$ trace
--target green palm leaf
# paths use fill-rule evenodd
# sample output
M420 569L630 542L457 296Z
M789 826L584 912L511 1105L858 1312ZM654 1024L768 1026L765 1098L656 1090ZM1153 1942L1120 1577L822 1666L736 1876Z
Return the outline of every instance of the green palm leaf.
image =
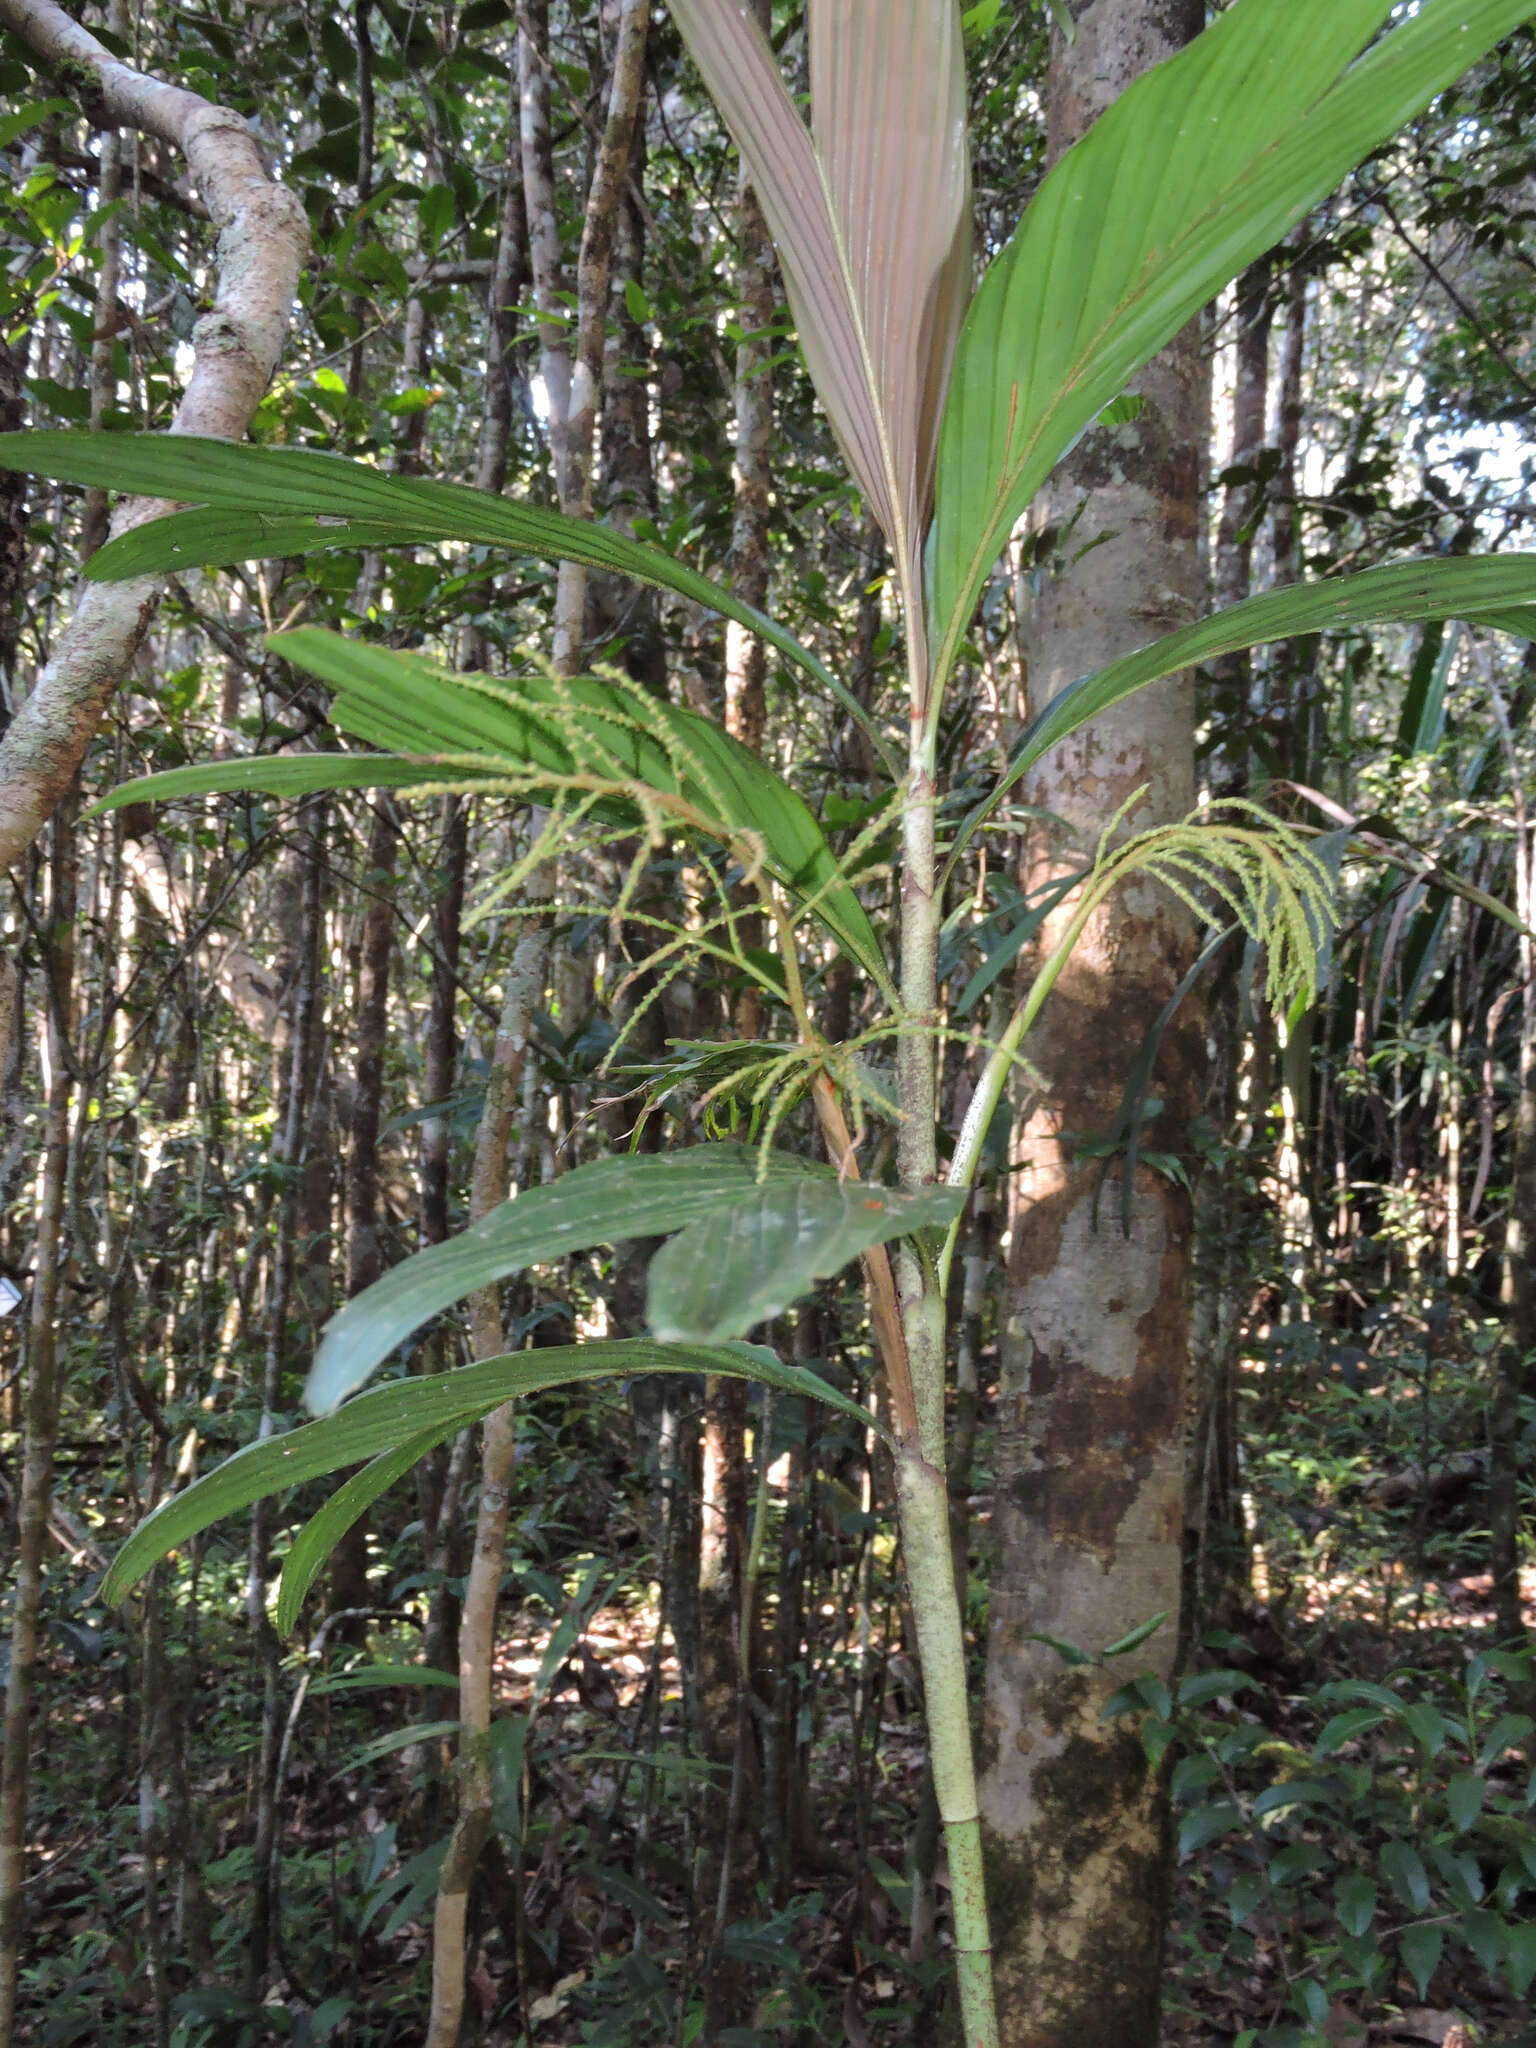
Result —
M832 1276L871 1247L924 1229L951 1225L965 1203L965 1190L939 1187L909 1193L868 1184L805 1177L758 1188L744 1198L718 1206L678 1234L653 1257L648 1276L647 1317L654 1335L672 1341L714 1343L744 1335L809 1291L817 1279Z
M338 790L440 786L446 782L485 780L490 776L483 757L438 757L429 762L399 759L375 753L339 754L320 752L311 754L240 757L164 771L120 784L97 802L88 814L92 817L139 803L171 802L194 796L249 793L293 797Z
M100 1590L105 1604L116 1605L165 1554L222 1518L301 1483L368 1459L403 1452L408 1441L415 1453L478 1420L511 1398L606 1377L642 1374L712 1374L756 1380L786 1392L822 1400L866 1428L872 1426L869 1413L808 1370L782 1364L770 1351L754 1346L683 1347L633 1339L517 1353L440 1374L397 1381L367 1392L334 1414L284 1434L260 1438L166 1501L139 1525L117 1554Z
M806 804L786 782L712 721L621 683L585 678L556 682L542 677L494 678L454 675L421 656L358 642L317 627L268 636L271 649L327 682L337 693L331 716L342 730L386 751L354 755L275 756L206 763L137 779L110 793L96 809L235 791L295 796L333 789L492 784L546 772L553 777L588 776L641 786L682 800L723 845L760 847L763 865L799 905L813 913L885 992L891 987L875 928ZM638 828L643 816L635 803L615 794L592 807L599 819Z
M934 468L937 419L970 283L970 175L966 136L964 55L959 10L950 0L884 0L876 21L865 0L810 0L812 129L808 132L784 85L776 60L755 21L733 0L673 0L671 11L738 147L772 233L807 364L856 482L892 547L908 606L908 631L921 664L920 555Z
M1431 558L1397 563L1311 585L1291 586L1259 595L1163 638L1067 686L1030 724L1010 751L1008 768L988 799L987 810L1063 739L1143 686L1206 660L1273 640L1369 624L1418 622L1456 617L1536 638L1536 604L1522 606L1519 600L1536 592L1536 554L1511 554L1472 559ZM980 822L980 812L968 821L968 833Z
M330 684L338 693L332 716L344 730L393 754L465 760L482 755L487 774L544 770L556 775L593 774L679 797L729 844L760 844L767 870L800 903L810 908L880 986L889 990L889 978L873 926L803 799L756 756L707 718L672 705L637 686L589 678L557 681L538 676L503 679L455 676L422 657L354 641L318 627L269 636L271 649Z
M367 464L309 450L260 448L193 436L39 430L0 436L0 467L102 488L159 497L199 507L147 522L119 535L93 556L84 573L105 581L340 547L371 548L434 543L476 543L549 560L569 559L663 587L740 622L767 641L834 695L884 751L884 741L857 700L786 628L671 556L601 525L501 499L471 487L385 473Z
M733 1203L753 1201L759 1189L796 1186L809 1176L832 1183L831 1170L783 1153L756 1154L742 1146L720 1143L687 1148L664 1156L617 1155L577 1168L550 1184L524 1191L454 1238L416 1253L342 1308L326 1327L306 1387L305 1402L314 1413L334 1411L422 1322L473 1292L524 1269L599 1244L673 1233Z
M1014 236L983 279L961 337L943 423L930 569L936 679L947 677L990 569L1019 517L1066 451L1145 363L1232 278L1279 239L1367 156L1530 13L1530 0L1426 0L1362 58L1359 54L1392 10L1392 0L1237 0L1191 46L1134 82L1046 178Z
M287 1637L296 1626L305 1597L337 1543L371 1505L451 1432L436 1425L383 1452L353 1474L306 1524L292 1544L282 1567L274 1624L279 1635Z

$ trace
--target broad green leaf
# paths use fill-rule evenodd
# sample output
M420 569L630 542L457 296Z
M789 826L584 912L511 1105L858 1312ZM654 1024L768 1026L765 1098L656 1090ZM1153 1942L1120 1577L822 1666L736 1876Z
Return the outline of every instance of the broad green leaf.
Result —
M1174 1769L1170 1783L1170 1796L1176 1803L1187 1804L1192 1797L1205 1790L1220 1777L1220 1766L1215 1758L1204 1754L1182 1758Z
M1421 1914L1427 1910L1431 1895L1430 1879L1421 1858L1409 1844L1395 1839L1387 1842L1382 1849L1379 1861L1384 1874L1394 1890L1411 1911Z
M421 1743L444 1740L459 1734L460 1724L457 1720L442 1719L420 1723L392 1730L370 1741L348 1756L332 1775L336 1777L369 1766L386 1756Z
M114 538L89 561L86 576L104 581L340 547L370 549L443 542L479 544L545 560L569 559L667 589L745 625L819 682L885 747L858 699L784 627L668 554L600 524L505 500L467 486L390 474L367 464L309 450L260 448L196 436L39 430L0 436L0 467L108 489L158 497L201 508L146 522Z
M1129 1653L1140 1646L1159 1630L1168 1619L1170 1610L1164 1610L1157 1613L1103 1649L1101 1655L1105 1658L1118 1657Z
M1372 624L1480 617L1503 597L1536 596L1536 554L1518 554L1469 559L1431 559L1402 562L1311 585L1291 586L1262 594L1161 639L1068 686L1038 714L1011 749L1007 769L991 796L993 803L1063 739L1147 684L1221 655L1282 638Z
M1229 1802L1218 1802L1194 1808L1181 1819L1178 1832L1178 1856L1182 1862L1198 1849L1241 1825L1241 1816L1237 1808Z
M1446 1792L1447 1808L1457 1833L1465 1833L1473 1824L1482 1810L1486 1795L1486 1785L1482 1778L1471 1772L1461 1772L1453 1775L1449 1781Z
M1378 1890L1374 1882L1360 1874L1352 1874L1340 1880L1335 1889L1336 1912L1340 1923L1349 1934L1358 1937L1365 1935L1374 1919L1378 1903Z
M1372 1682L1360 1680L1341 1680L1331 1682L1318 1690L1317 1699L1327 1702L1344 1699L1366 1701L1400 1716L1403 1701L1387 1687Z
M1291 1999L1293 2007L1313 2030L1321 2030L1326 2027L1329 2017L1330 2001L1325 1987L1314 1978L1303 1977L1292 1986Z
M323 1675L310 1686L310 1697L356 1690L422 1686L456 1691L460 1683L456 1675L427 1665L365 1664L349 1670Z
M1272 1813L1282 1812L1298 1806L1316 1806L1333 1802L1337 1795L1337 1787L1329 1782L1304 1780L1284 1780L1266 1787L1255 1797L1251 1809L1252 1818L1256 1820Z
M79 119L79 110L69 101L58 98L24 101L0 118L0 148L8 147L16 139L55 114L61 114L71 119Z
M1262 1873L1246 1871L1238 1873L1233 1879L1226 1901L1230 1916L1235 1926L1241 1926L1267 1899L1269 1887Z
M841 871L811 811L795 791L713 721L657 698L641 687L584 677L559 682L538 675L503 679L454 675L422 657L351 640L317 627L270 635L268 647L338 691L332 715L343 729L396 755L472 757L484 750L489 773L498 765L567 775L581 773L637 783L684 801L729 840L761 845L767 870L820 918L882 987L889 985L878 940L860 901Z
M1536 604L1522 606L1512 606L1470 615L1468 622L1483 629L1502 631L1519 638L1536 641Z
M1463 1935L1485 1971L1492 1974L1497 1972L1505 1951L1508 1930L1500 1916L1486 1908L1473 1908L1463 1914L1462 1925Z
M285 1559L279 1585L275 1622L278 1635L287 1637L297 1624L305 1596L341 1538L380 1496L444 1438L444 1430L434 1427L379 1455L347 1480L298 1534Z
M1179 1704L1186 1707L1203 1705L1220 1698L1234 1698L1242 1689L1259 1690L1257 1683L1251 1676L1235 1669L1222 1669L1192 1674L1181 1680L1178 1687Z
M1503 1966L1506 1979L1515 1998L1524 2000L1536 1975L1536 1923L1527 1921L1510 1925L1507 1931L1507 1949Z
M1161 1770L1168 1751L1178 1738L1179 1730L1174 1724L1155 1715L1150 1715L1143 1721L1140 1731L1141 1740L1144 1751L1154 1772Z
M244 757L208 762L138 778L118 786L92 806L91 817L138 803L170 802L201 795L253 793L292 798L332 790L435 786L450 781L486 779L484 761L450 762L441 757L430 765L374 754L317 754Z
M1353 1708L1331 1717L1320 1732L1314 1747L1314 1753L1321 1759L1335 1754L1362 1735L1381 1725L1384 1717L1382 1711L1369 1708Z
M1111 1694L1100 1709L1101 1718L1108 1720L1133 1712L1150 1711L1166 1723L1172 1712L1172 1701L1167 1687L1161 1679L1152 1674L1143 1674Z
M1461 635L1454 630L1448 632L1444 621L1430 621L1414 660L1400 718L1394 752L1404 758L1436 751L1444 731L1447 688Z
M670 1234L714 1213L722 1204L752 1199L759 1187L794 1185L809 1176L833 1182L832 1171L780 1152L761 1153L724 1143L699 1145L662 1156L616 1155L575 1169L546 1186L527 1189L457 1236L405 1259L341 1309L325 1328L306 1386L305 1403L317 1415L332 1412L424 1321L468 1295L529 1267L604 1243Z
M399 1380L364 1393L337 1412L282 1435L260 1438L166 1501L137 1527L118 1553L102 1586L102 1601L115 1606L167 1552L224 1517L306 1481L417 1442L439 1438L475 1422L509 1399L601 1378L657 1373L712 1374L758 1380L786 1392L823 1400L867 1429L871 1419L865 1410L809 1371L781 1363L772 1353L756 1346L681 1347L639 1339L521 1352L436 1375Z
M1454 1902L1464 1911L1482 1901L1486 1887L1478 1855L1471 1850L1453 1851L1440 1842L1430 1842L1430 1856L1450 1891Z
M714 1343L742 1337L809 1291L818 1279L832 1276L872 1246L929 1228L949 1226L965 1203L965 1190L937 1187L911 1194L870 1184L804 1180L762 1188L690 1225L654 1255L648 1277L647 1317L654 1335L668 1341Z
M1030 1631L1025 1634L1024 1640L1039 1642L1052 1649L1066 1666L1074 1668L1089 1668L1096 1662L1091 1654L1069 1641L1045 1632Z
M1287 1885L1303 1881L1312 1876L1327 1860L1327 1855L1320 1845L1310 1842L1300 1842L1288 1845L1275 1854L1268 1867L1268 1875L1272 1888L1279 1889Z
M1507 1750L1522 1744L1536 1731L1536 1723L1526 1714L1506 1714L1495 1721L1485 1737L1479 1749L1479 1767L1485 1771Z
M877 27L862 0L812 0L809 10L812 131L808 131L789 95L768 42L746 9L716 0L674 0L673 16L741 153L772 233L807 363L856 482L892 547L917 613L906 622L915 644L922 640L920 559L944 387L970 284L970 187L963 43L957 7L928 0L884 0Z
M982 281L961 336L943 424L930 567L937 679L947 678L985 580L1018 518L1072 443L1154 354L1230 280L1277 241L1351 171L1529 14L1529 0L1426 0L1362 57L1360 53L1392 11L1392 0L1238 0L1186 49L1134 82L1044 180L1019 228Z
M1451 1731L1451 1725L1439 1709L1426 1702L1414 1702L1400 1707L1401 1718L1432 1758L1438 1754Z

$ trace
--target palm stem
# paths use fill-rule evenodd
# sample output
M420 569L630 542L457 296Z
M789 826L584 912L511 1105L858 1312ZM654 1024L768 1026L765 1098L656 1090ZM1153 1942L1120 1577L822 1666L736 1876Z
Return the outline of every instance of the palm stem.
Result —
M971 1731L964 1633L951 1543L944 1452L944 1296L930 1266L909 1243L898 1253L897 1272L905 1350L917 1430L899 1438L896 1462L898 1510L924 1689L933 1777L948 1853L964 2048L1000 2048ZM903 1185L918 1189L937 1180L935 1050L938 993L937 956L942 906L935 861L935 791L920 719L915 719L912 758L903 803L901 1028L898 1040L899 1163ZM920 677L913 675L913 704L918 708Z

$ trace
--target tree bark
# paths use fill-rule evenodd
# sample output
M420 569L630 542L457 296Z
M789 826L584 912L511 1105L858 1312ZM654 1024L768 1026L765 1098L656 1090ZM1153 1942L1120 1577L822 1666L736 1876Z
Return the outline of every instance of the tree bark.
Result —
M733 593L761 610L768 590L773 404L769 340L762 334L774 312L772 243L759 204L743 172L738 197L737 317L745 335L737 347L735 371L736 454L731 571ZM706 1380L701 1503L700 1590L706 1609L728 1602L735 1613L740 1598L747 1487L745 1457L746 1383L710 1375ZM726 627L725 725L728 732L755 753L761 752L765 723L765 651L762 641L731 620ZM756 1038L760 1024L760 997L754 987L738 996L733 1022L738 1037ZM761 944L761 919L749 913L742 918L746 943ZM751 0L751 10L766 33L770 22L767 0Z
M616 223L628 170L642 88L649 21L649 0L621 0L612 62L606 123L594 163L577 266L577 330L565 430L565 479L561 486L561 509L574 518L592 516L593 445L602 380L609 307L609 280ZM556 666L568 674L576 669L585 637L587 571L581 563L561 562L559 569L553 651Z
M23 1423L22 1460L0 1777L0 2048L9 2048L15 2029L25 1866L34 1674L38 1656L40 1606L59 1417L58 1339L73 1082L74 934L78 881L73 804L54 814L49 946L44 968L53 983L47 1013L48 1088L28 1340L28 1372Z
M646 163L646 109L643 94L637 104L626 182L617 205L609 279L609 315L604 360L600 446L602 516L606 525L630 535L641 518L654 521L658 511L651 421L656 387L649 370L650 345L643 324L636 318L626 291L631 281L644 289L647 218L639 196ZM588 626L599 660L618 660L629 677L660 697L669 694L668 655L662 633L657 591L619 576L589 571ZM617 0L606 0L610 13Z
M1252 591L1254 526L1262 489L1254 472L1266 443L1270 338L1273 322L1272 267L1267 257L1250 266L1238 283L1235 312L1237 326L1232 438L1228 468L1250 473L1248 480L1227 485L1216 539L1214 573L1216 604L1223 609L1243 601ZM1218 731L1218 750L1212 764L1213 795L1245 795L1250 781L1251 657L1243 650L1219 658L1211 664L1210 707Z
M136 127L180 150L219 231L219 281L213 308L193 329L194 368L171 431L233 439L242 437L280 356L309 240L307 219L297 196L269 181L255 136L241 116L186 89L145 76L116 58L51 0L0 0L0 24L22 37L40 58L67 76L87 118L105 127ZM0 870L14 864L27 849L73 779L108 702L149 627L158 599L158 580L143 578L85 587L44 671L0 739ZM133 499L120 506L112 526L119 531L165 509L153 501Z
M1210 1613L1224 1588L1236 1592L1245 1580L1247 1552L1235 1474L1235 1395L1244 1231L1253 1224L1244 1195L1233 1196L1232 1177L1206 1171L1197 1182L1195 1205L1195 1288L1187 1546L1186 1600ZM1254 542L1265 494L1256 470L1268 440L1269 359L1275 307L1273 262L1264 256L1238 280L1234 310L1237 329L1229 469L1248 473L1226 486L1214 550L1214 598L1219 609L1234 606L1253 594ZM1209 665L1210 687L1203 709L1216 734L1210 765L1210 792L1216 799L1247 796L1252 782L1254 724L1261 708L1255 701L1252 657L1246 650L1219 657ZM1207 1018L1213 1071L1206 1107L1218 1130L1234 1135L1238 1076L1244 1039L1237 988L1225 986Z
M457 1817L440 1879L434 1915L432 1997L426 2048L457 2048L463 2016L466 1979L466 1941L470 1888L492 1826L492 1774L489 1740L496 1614L515 1455L515 1404L509 1401L490 1415L484 1424L481 1481L473 1554L466 1584L460 1634L460 1740ZM548 945L548 926L542 919L523 928L508 979L476 1145L471 1192L471 1222L478 1222L505 1198L507 1153L534 1011L544 998ZM506 1349L498 1289L492 1285L471 1297L471 1341L477 1361L493 1357Z
M257 1767L254 1866L256 1874L245 1978L246 1996L256 2000L265 1984L273 1941L273 1871L280 1791L275 1775L280 1742L279 1681L281 1646L266 1610L276 1501L270 1497L256 1503L252 1511L245 1609L262 1678L263 1706ZM308 807L300 934L282 1122L274 1149L275 1163L292 1170L301 1163L309 1095L315 1066L314 1030L320 999L325 853L325 801L319 798ZM274 1434L280 1409L294 1268L299 1189L291 1171L274 1206L274 1234L267 1304L259 1440Z
M457 1072L459 1044L456 1018L468 847L468 810L464 798L450 793L439 802L440 854L432 908L433 950L430 1004L424 1063L423 1092L428 1105L444 1103L452 1092ZM436 1114L423 1119L420 1136L421 1232L423 1246L444 1242L449 1234L451 1129L448 1117Z
M387 1040L389 967L394 928L395 874L400 833L399 820L390 798L381 792L372 810L363 883L366 901L357 960L355 1022L355 1068L346 1175L346 1294L350 1300L374 1285L383 1271L378 1222L379 1138L382 1119L383 1066ZM368 1516L357 1517L333 1551L329 1579L330 1604L334 1610L357 1610L368 1605L367 1558Z
M16 705L16 659L20 627L20 599L25 580L28 480L23 472L0 473L0 739L4 734ZM22 391L23 365L0 336L0 433L18 432L26 422Z
M1512 1124L1511 1190L1502 1246L1500 1304L1503 1321L1491 1426L1492 1451L1489 1478L1490 1545L1497 1633L1505 1648L1520 1649L1530 1644L1520 1578L1523 1436L1522 1413L1536 1390L1536 1276L1531 1265L1536 1241L1536 949L1530 937L1531 919L1536 913L1536 839L1509 713L1495 685L1494 708L1510 779L1515 823L1516 911L1523 924L1517 954L1520 995L1516 1106ZM1527 1712L1536 1696L1536 1682L1528 1679L1520 1693Z
M1012 2048L1147 2048L1157 2037L1160 1968L1168 1894L1165 1793L1130 1720L1101 1721L1100 1705L1125 1672L1066 1666L1030 1633L1049 1633L1095 1652L1155 1613L1180 1607L1191 1232L1186 1195L1143 1166L1137 1173L1128 1240L1119 1226L1121 1188L1110 1178L1095 1225L1096 1161L1075 1162L1061 1134L1109 1127L1136 1050L1188 961L1189 918L1166 892L1133 883L1092 922L1027 1045L1048 1105L1017 1134L1013 1154L1029 1158L1015 1207L1001 1342L994 1529L998 1546L987 1660L981 1787L1003 2041ZM1081 674L1192 618L1200 600L1198 459L1205 393L1198 333L1191 327L1137 378L1145 407L1134 422L1087 435L1048 491L1040 516L1060 526L1081 506L1070 565L1043 591L1035 624L1031 712ZM1194 801L1192 682L1182 677L1156 686L1059 747L1033 780L1028 801L1068 822L1077 847L1037 826L1025 857L1027 887L1081 859L1123 802L1145 788L1135 825L1184 817ZM1052 39L1049 150L1054 161L1137 76L1200 32L1200 0L1075 0L1076 40ZM1157 1087L1166 1104L1159 1143L1178 1152L1194 1102L1199 1037L1188 1008L1165 1042ZM1137 1655L1137 1666L1169 1673L1176 1636L1171 1623Z
M563 510L571 497L568 424L571 405L572 360L565 302L566 276L561 254L559 220L555 191L551 126L548 0L531 0L519 10L518 55L520 151L529 263L539 340L538 373L544 389L556 499Z
M772 245L764 215L744 172L739 187L737 222L739 249L736 280L737 318L743 333L735 359L735 463L732 541L732 590L759 610L766 604L769 578L769 518L772 475L771 446L774 417L770 328L775 310ZM726 623L726 728L755 751L760 751L765 727L765 649L762 640L733 620ZM751 11L766 34L771 27L768 0L751 0Z
M120 205L122 193L123 135L115 126L102 135L97 203L103 217L99 238L100 253L90 365L90 428L97 432L103 428L106 411L115 395L114 347L121 260L122 227ZM89 559L105 542L110 524L107 491L93 488L86 493L80 548L83 559ZM107 12L107 28L118 39L128 41L131 32L124 0L111 0Z

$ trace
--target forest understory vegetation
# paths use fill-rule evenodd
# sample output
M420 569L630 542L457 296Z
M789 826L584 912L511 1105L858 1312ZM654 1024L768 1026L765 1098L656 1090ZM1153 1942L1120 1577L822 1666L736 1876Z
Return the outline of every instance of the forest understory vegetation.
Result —
M246 2048L1536 2048L1536 740L1536 24L1518 0L978 0L229 0L0 0L0 1502L6 1712L0 1779L0 2044Z
M1487 1790L1471 1851L1527 1830L1529 1766L1518 1748L1486 1753L1521 1684L1515 1667L1484 1677L1468 1742L1469 1671L1498 1635L1478 1494L1447 1446L1480 1439L1489 1396L1474 1330L1445 1338L1428 1489L1418 1474L1427 1331L1383 1328L1361 1386L1326 1325L1275 1387L1254 1371L1243 1397L1252 1564L1211 1607L1173 1754L1181 1833L1165 1987L1165 2040L1201 2046L1283 2023L1296 1982L1337 1983L1348 1967L1339 1903L1351 1883L1377 1886L1388 1924L1458 1924L1451 1892L1424 1914L1415 1885L1450 1882L1383 1853L1445 1830L1446 1786L1473 1774ZM495 1687L499 1713L528 1714L523 1919L500 1876L481 1909L473 1983L487 2043L663 2040L701 1951L688 1878L724 1775L691 1729L674 1637L665 1632L647 1526L657 1476L625 1454L633 1417L617 1399L596 1416L548 1407L524 1444ZM889 1552L833 1470L789 1500L789 1439L770 1490L771 1541L758 1622L768 1669L788 1571L806 1616L798 1664L762 1690L765 1719L795 1700L794 1809L784 1836L743 1843L748 1904L726 1953L752 1974L751 2028L769 2040L905 2041L944 1964L910 1957L907 1849L920 1808L923 1751ZM373 1572L380 1607L350 1648L294 1646L289 1684L310 1680L282 1783L283 2009L318 2012L339 2039L419 2039L436 1862L412 1846L430 1832L441 1725L388 1754L405 1716L438 1723L445 1693L419 1684L423 1600L414 1535L406 1524L375 1532ZM138 1677L131 1645L92 1599L89 1578L54 1617L49 1730L36 1800L31 1997L56 2040L89 2039L109 2012L127 2041L153 2012L136 1936L145 1906L133 1745ZM245 1634L226 1620L241 1591L234 1559L208 1558L170 1627L188 1664L184 1777L197 1811L207 1950L221 1977L241 1968L252 1876L247 1809L258 1706ZM1526 2017L1489 1949L1406 1967L1374 1996L1343 1990L1334 2038L1400 2042L1515 2041ZM1234 1914L1260 1865L1236 1825L1206 1838L1204 1764L1226 1744L1237 1749L1218 1779L1239 1801L1281 1882ZM57 1496L78 1527L108 1530L126 1517L87 1465ZM238 1999L183 1996L190 2040L238 2038ZM1413 1736L1389 1716L1345 1727L1354 1684L1389 1688L1420 1724ZM970 1509L983 1549L989 1506L984 1452ZM1284 1785L1328 1786L1327 1802L1276 1803ZM276 2009L249 2038L304 2038ZM981 1558L973 1559L972 1620L986 1600ZM1536 1573L1525 1567L1524 1614L1536 1622ZM100 1788L82 1816L78 1786Z

